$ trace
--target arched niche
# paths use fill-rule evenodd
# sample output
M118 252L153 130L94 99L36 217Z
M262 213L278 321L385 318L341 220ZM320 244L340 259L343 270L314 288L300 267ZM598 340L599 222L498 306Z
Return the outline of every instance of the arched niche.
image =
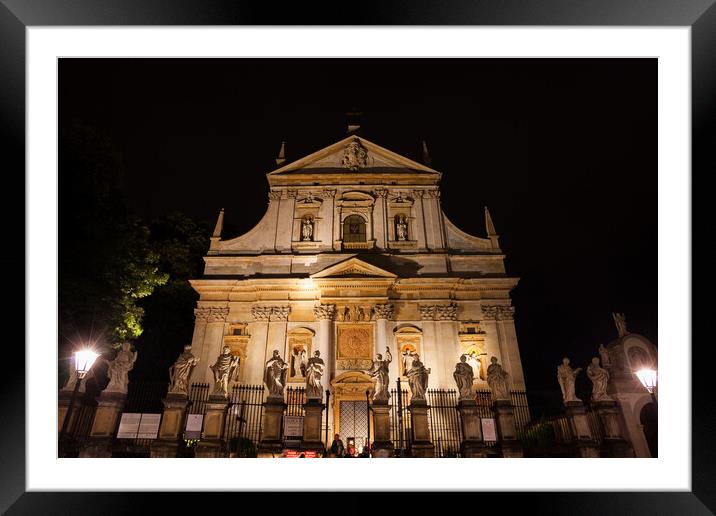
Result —
M423 350L423 336L422 331L419 327L412 325L401 325L394 330L394 335L396 342L396 346L397 352L400 358L399 363L399 373L401 377L405 377L406 370L410 368L412 361L412 355L415 354L422 356Z
M297 327L287 331L286 342L286 361L289 366L287 378L287 383L305 383L307 359L311 356L313 345L313 340L315 333L312 329L304 327Z

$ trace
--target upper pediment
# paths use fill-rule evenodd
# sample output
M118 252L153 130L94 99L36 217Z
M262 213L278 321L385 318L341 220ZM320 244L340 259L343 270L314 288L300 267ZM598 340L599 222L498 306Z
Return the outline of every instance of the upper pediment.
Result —
M375 266L367 263L359 259L354 257L324 269L310 276L313 279L342 278L360 278L393 279L397 278L397 275Z
M268 178L271 185L285 184L290 181L296 181L306 176L315 179L343 179L342 183L363 176L422 176L423 180L428 180L433 183L439 181L441 175L438 171L382 147L360 137L353 135L302 158L281 167L269 173Z

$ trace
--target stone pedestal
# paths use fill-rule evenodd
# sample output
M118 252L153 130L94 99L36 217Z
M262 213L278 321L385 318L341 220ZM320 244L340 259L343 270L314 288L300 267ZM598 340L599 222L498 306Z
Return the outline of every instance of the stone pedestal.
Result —
M112 443L118 427L121 415L126 399L126 393L110 392L101 392L98 402L88 439L79 454L80 457L111 457L112 453Z
M586 412L586 408L581 400L565 402L565 410L570 423L573 434L580 457L587 458L599 457L599 449L591 429Z
M598 415L604 433L600 450L601 457L634 457L635 455L632 445L625 438L622 431L620 421L620 414L617 401L612 400L606 400L604 401L592 402L592 407Z
M163 401L164 409L157 439L152 443L150 451L152 457L176 457L178 448L183 435L184 417L188 401L188 396L184 394L171 393Z
M317 399L309 399L304 405L305 414L303 426L303 439L301 445L301 449L306 450L311 450L324 451L324 446L321 435L324 405Z
M280 456L283 448L282 437L282 430L281 426L283 413L287 405L284 403L283 398L269 398L264 403L262 436L258 451L260 457L265 457Z
M391 407L388 403L388 400L374 400L372 404L373 419L374 425L374 431L372 457L379 458L392 457L394 454L394 447L390 435L390 413Z
M203 425L202 437L195 449L195 456L198 457L222 458L227 456L226 446L223 440L223 434L228 406L229 400L221 396L217 396L211 395L208 402L205 405Z
M520 443L517 439L517 433L513 407L511 400L495 400L494 406L499 443L503 457L523 457L524 455L522 447Z
M412 400L408 408L410 412L411 416L413 439L411 448L413 457L434 457L434 446L431 440L430 430L428 424L428 413L429 406L425 400Z
M477 402L473 399L458 400L463 439L461 446L461 456L467 458L486 457L486 452L483 440L482 433L481 423L477 408Z

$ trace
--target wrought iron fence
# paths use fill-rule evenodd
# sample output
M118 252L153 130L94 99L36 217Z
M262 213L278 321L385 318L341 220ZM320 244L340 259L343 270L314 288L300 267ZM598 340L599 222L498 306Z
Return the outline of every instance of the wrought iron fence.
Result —
M304 416L304 403L306 402L305 387L289 387L285 389L285 398L286 408L283 415L294 416Z
M77 397L71 414L65 414L70 417L65 439L59 443L59 455L65 457L78 457L80 451L88 439L92 426L97 405L97 401L89 393L81 393Z
M225 436L226 441L230 443L232 439L242 440L247 439L256 446L261 440L261 427L265 390L262 385L236 385L232 387L226 421ZM234 446L230 444L229 449L233 451Z
M429 407L429 417L428 422L436 457L460 457L460 447L462 440L462 433L459 412L457 408L457 392L453 389L429 389L426 394Z
M515 424L518 431L523 429L531 420L530 411L525 390L512 390L510 394L515 418ZM475 397L478 407L478 415L482 418L490 418L495 417L493 406L494 401L490 390L484 389L476 390Z
M208 383L194 383L190 385L189 394L189 400L187 410L187 414L204 414L205 405L209 398L209 389L210 387Z
M162 399L166 397L168 387L168 383L164 381L130 381L128 385L128 391L123 413L142 413L163 414L163 409ZM146 458L150 456L150 449L153 439L120 439L114 438L112 457L125 457Z
M409 410L408 411L409 395L408 390L401 389L400 398L400 408L399 406L397 389L390 389L391 409L391 416L390 420L391 426L391 439L397 456L404 456L410 453L412 441L412 428Z

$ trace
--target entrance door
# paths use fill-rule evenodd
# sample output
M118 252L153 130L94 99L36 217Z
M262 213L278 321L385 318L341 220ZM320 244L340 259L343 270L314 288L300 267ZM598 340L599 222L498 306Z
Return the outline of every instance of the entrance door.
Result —
M344 443L347 449L349 439L354 438L356 448L359 452L368 436L368 426L367 401L340 401L340 428L339 432Z

